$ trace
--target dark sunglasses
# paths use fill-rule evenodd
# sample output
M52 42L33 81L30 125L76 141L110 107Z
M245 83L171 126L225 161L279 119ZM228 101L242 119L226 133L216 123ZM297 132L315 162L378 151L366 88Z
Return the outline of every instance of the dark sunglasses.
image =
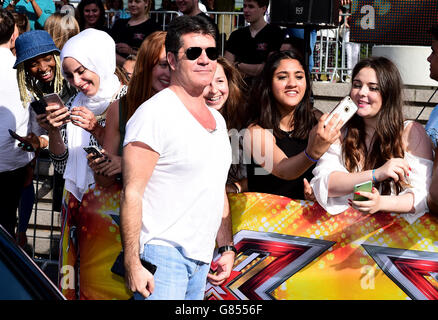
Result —
M203 49L199 47L191 47L187 49L185 53L186 55L189 60L194 60L198 58L202 53ZM207 57L211 60L217 60L217 59L219 55L218 51L216 47L209 47L205 49L205 50Z

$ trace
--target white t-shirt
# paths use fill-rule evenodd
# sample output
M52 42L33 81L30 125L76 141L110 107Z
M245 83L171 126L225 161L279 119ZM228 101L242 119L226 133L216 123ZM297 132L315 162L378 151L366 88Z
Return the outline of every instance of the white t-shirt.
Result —
M142 227L140 237L140 248L142 252L145 243L181 247L186 257L207 263L211 262L216 236L220 225L223 212L225 183L231 162L231 148L224 119L216 110L209 108L216 121L216 130L210 133L194 118L172 90L164 89L140 106L127 123L124 145L136 141L145 143L160 155L151 177L145 189L142 204ZM137 165L141 165L140 158Z
M23 167L32 160L34 156L34 152L27 152L18 147L19 142L10 136L8 129L15 131L19 136L25 136L28 134L29 118L29 107L24 108L21 101L16 75L16 70L13 69L15 58L9 49L5 48L0 48L0 129L0 172L12 171L19 168Z

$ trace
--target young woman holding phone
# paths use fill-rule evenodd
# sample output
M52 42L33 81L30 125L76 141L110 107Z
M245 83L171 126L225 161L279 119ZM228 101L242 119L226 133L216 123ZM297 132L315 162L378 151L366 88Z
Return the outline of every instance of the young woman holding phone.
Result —
M342 135L321 158L313 172L315 176L311 182L317 201L331 214L337 214L347 209L350 205L362 212L371 214L381 211L399 213L410 223L428 211L426 199L432 171L432 150L430 142L423 127L414 121L405 121L403 114L403 90L401 77L395 65L388 59L381 57L373 57L360 61L355 67L352 74L352 85L350 95L358 107L358 111L342 130ZM366 197L366 201L352 201L354 185L373 180L372 192L358 192L358 195Z
M334 116L325 127L324 123L328 116L313 108L310 100L311 94L311 83L308 71L304 68L305 64L302 55L296 51L284 51L274 53L268 57L262 72L252 89L249 100L247 113L248 119L247 123L248 127L244 140L244 149L251 162L248 166L248 191L261 192L280 195L295 199L305 199L304 186L308 187L308 182L312 177L312 170L316 162L339 137L342 124L338 115Z

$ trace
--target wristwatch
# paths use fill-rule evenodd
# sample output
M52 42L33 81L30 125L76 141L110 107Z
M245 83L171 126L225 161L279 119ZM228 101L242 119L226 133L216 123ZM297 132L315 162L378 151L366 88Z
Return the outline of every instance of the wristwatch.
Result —
M224 245L226 246L222 246L218 248L218 253L221 254L222 254L227 251L232 251L236 254L237 252L236 248L234 246L230 245Z

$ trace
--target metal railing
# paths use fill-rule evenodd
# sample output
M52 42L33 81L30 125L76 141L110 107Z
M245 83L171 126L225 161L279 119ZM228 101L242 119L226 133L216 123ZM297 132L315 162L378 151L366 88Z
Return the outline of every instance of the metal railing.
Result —
M348 30L343 27L339 27L335 29L323 29L318 31L317 40L314 50L314 66L311 72L314 80L318 80L334 82L347 82L355 63L348 64L348 60L357 61L361 58L369 56L371 44L363 44L353 43L349 41L349 37L345 36ZM208 14L214 19L218 27L220 34L220 45L222 56L224 52L224 45L231 33L236 29L247 25L243 17L243 12L209 12ZM166 30L167 24L179 13L175 11L151 11L151 17L162 26L163 30ZM349 14L342 14L346 18Z
M26 251L41 268L51 279L55 284L57 281L58 260L59 250L59 243L61 230L60 225L60 213L54 210L53 203L53 192L55 183L53 173L53 167L50 159L39 156L36 163L33 179L35 194L35 201L26 234L28 239L28 244L25 248ZM47 186L47 184L52 184L52 190L47 189L43 194L41 193L43 185Z

